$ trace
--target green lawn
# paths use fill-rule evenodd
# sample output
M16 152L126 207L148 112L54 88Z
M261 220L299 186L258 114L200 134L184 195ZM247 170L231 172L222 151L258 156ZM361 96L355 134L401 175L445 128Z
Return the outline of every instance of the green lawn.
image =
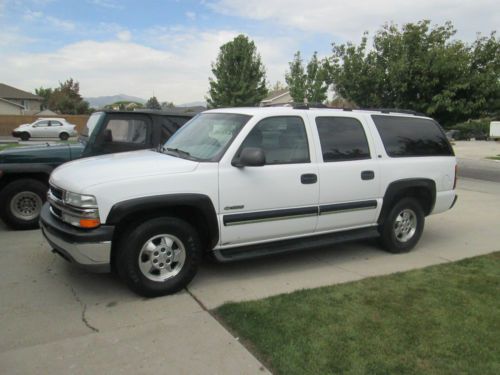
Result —
M393 275L365 279L357 282L296 292L251 302L225 304L215 311L219 319L261 360L276 374L500 374L500 252L461 261Z
M10 148L22 146L17 143L7 143L5 144L0 144L0 151Z
M495 156L487 157L487 159L498 160L500 160L500 155Z

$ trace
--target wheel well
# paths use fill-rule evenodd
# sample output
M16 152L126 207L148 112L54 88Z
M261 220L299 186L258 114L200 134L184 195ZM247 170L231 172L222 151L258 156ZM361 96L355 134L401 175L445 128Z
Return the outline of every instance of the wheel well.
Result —
M433 191L430 186L422 185L417 186L408 186L397 189L389 189L384 198L383 206L379 218L379 224L382 224L390 210L395 204L403 198L415 198L420 204L424 212L425 216L429 215L433 210L435 202L435 190Z
M180 205L166 208L161 208L154 210L133 211L122 219L120 221L116 227L113 237L111 255L111 261L112 267L114 267L115 259L117 253L119 240L122 235L132 228L147 220L156 218L172 216L181 219L187 222L197 230L202 246L206 249L211 249L211 237L209 231L209 226L207 222L207 219L201 210L195 207Z
M41 172L36 172L38 173L8 173L3 176L0 179L0 190L2 189L10 183L17 180L26 178L30 178L38 180L48 186L49 175L46 174Z

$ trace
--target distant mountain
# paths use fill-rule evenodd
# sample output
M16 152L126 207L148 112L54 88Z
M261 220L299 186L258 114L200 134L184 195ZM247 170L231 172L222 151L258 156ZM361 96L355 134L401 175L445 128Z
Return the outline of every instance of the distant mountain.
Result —
M95 108L101 108L107 105L115 103L120 101L133 102L137 102L142 104L146 104L146 100L141 98L127 95L123 94L117 94L119 95L107 96L93 97L83 98L89 103L90 107Z
M207 103L204 101L197 101L195 102L191 102L177 105L177 107L207 107Z

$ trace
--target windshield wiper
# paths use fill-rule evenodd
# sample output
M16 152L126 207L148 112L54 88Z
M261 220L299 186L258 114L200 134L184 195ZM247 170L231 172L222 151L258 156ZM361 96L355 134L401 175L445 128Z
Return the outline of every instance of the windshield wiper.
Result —
M164 150L166 149L168 151L176 153L179 155L183 155L189 157L191 157L190 153L186 151L176 148L172 148L166 147L168 148L164 148Z

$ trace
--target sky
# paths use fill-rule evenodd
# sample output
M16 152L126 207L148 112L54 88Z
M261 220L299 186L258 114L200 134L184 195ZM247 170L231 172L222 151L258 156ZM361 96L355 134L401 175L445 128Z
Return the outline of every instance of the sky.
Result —
M147 99L154 95L161 101L168 101L180 104L204 100L207 94L212 63L216 60L220 46L242 33L253 39L266 68L267 79L272 84L278 81L284 82L284 75L295 52L299 50L307 61L315 50L321 56L329 56L332 43L359 42L363 32L368 31L371 35L386 22L401 24L427 19L438 25L451 20L458 31L456 37L470 42L474 40L478 32L487 35L500 26L500 7L497 0L313 0L120 0L0 0L0 82L31 92L38 87L56 87L59 82L71 77L79 81L81 94L86 97L113 95L122 93Z

